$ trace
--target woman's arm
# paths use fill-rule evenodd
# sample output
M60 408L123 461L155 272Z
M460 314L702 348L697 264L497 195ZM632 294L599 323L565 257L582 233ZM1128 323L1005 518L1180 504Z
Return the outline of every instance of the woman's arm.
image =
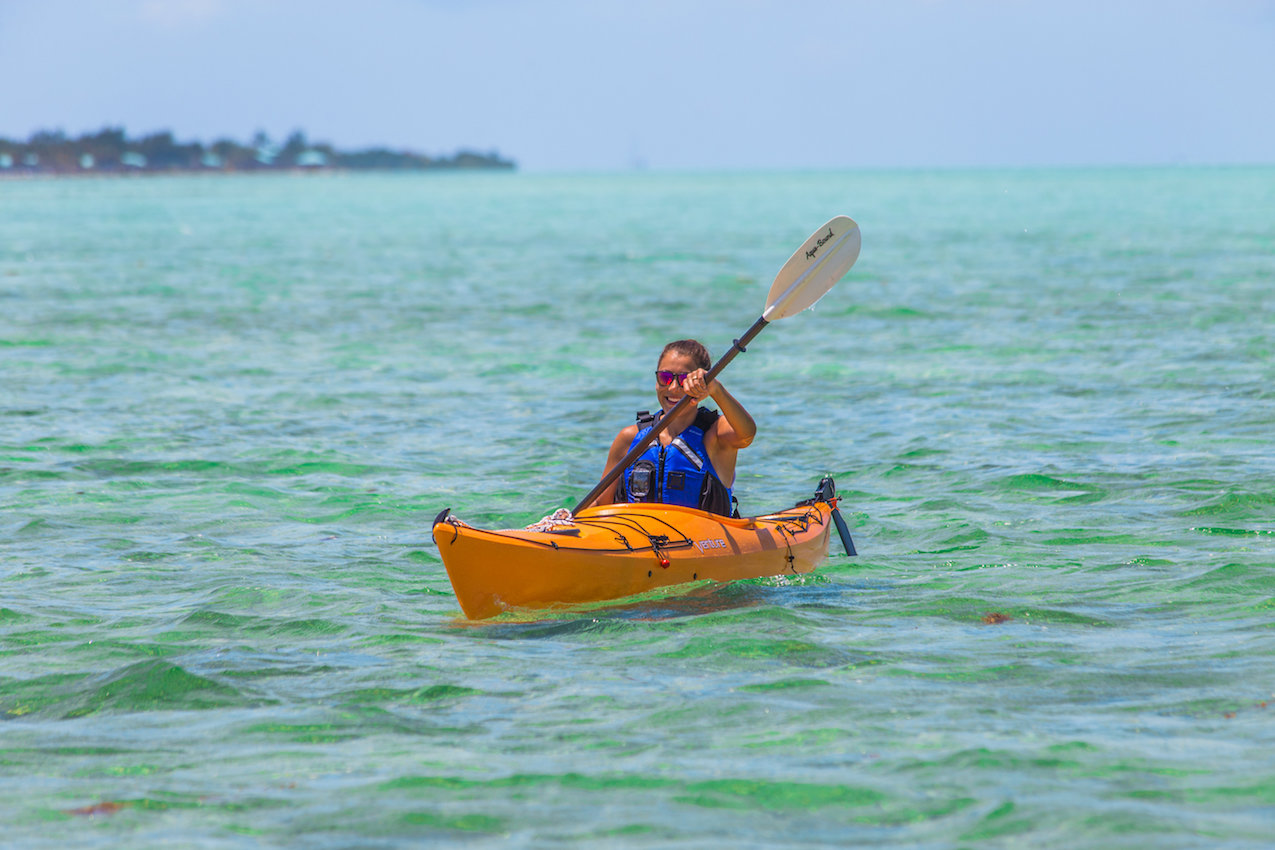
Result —
M739 401L717 380L713 380L710 385L705 380L707 373L701 369L687 375L682 387L697 403L710 396L718 404L721 414L705 436L705 446L711 460L722 482L728 487L733 486L738 451L750 445L757 432L755 421Z
M613 441L609 451L603 477L617 464L622 461L638 432L638 428L635 423L622 430ZM613 485L605 490L591 503L590 507L615 503L617 494L620 490L622 478L618 477Z
M757 429L755 422L751 416L738 400L722 386L719 381L714 380L710 389L710 395L719 407L724 423L719 419L716 430L718 442L737 450L748 447L755 437Z

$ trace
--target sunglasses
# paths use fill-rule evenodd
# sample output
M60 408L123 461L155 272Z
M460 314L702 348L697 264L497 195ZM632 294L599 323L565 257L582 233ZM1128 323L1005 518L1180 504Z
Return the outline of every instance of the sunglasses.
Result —
M668 386L676 380L679 385L683 384L689 373L677 373L665 370L658 370L655 373L660 386Z

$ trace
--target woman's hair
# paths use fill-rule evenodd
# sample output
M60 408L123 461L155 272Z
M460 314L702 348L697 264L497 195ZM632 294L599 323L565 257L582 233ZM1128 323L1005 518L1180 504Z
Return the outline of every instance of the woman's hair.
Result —
M698 367L709 371L712 366L711 356L707 348L697 341L692 339L683 339L668 343L663 349L657 362L661 361L668 352L673 351L691 359Z

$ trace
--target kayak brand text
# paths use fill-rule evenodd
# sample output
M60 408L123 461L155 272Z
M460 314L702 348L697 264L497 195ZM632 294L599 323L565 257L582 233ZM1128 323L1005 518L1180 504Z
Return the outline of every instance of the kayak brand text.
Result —
M724 549L728 547L724 539L697 540L696 546L702 551L709 549Z
M820 248L834 237L833 231L830 226L827 235L819 238L816 242L815 246L807 251L805 255L806 259L811 259L816 255Z

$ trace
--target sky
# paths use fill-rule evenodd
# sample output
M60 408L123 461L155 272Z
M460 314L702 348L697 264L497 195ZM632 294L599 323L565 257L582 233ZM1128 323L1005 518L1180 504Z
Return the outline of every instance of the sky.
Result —
M71 135L122 125L132 137L169 129L182 141L248 140L259 130L280 141L295 130L343 149L383 146L445 156L462 149L503 154L525 171L710 170L1275 163L1275 0L535 0L0 0L0 137L23 140L38 129L60 129Z

